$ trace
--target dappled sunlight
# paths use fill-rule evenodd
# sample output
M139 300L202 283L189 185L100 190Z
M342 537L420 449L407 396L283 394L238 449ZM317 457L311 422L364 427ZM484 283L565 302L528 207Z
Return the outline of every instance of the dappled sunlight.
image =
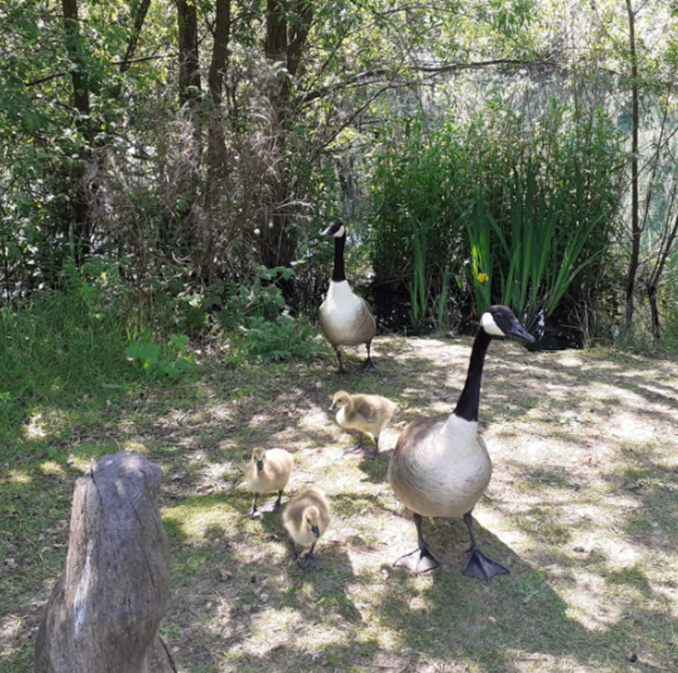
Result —
M633 600L631 597L625 598L623 603L611 599L609 588L605 580L599 573L584 569L573 569L571 579L562 596L568 606L567 614L589 630L606 630L612 627L623 618L626 606Z
M30 418L25 427L25 434L28 439L32 440L45 438L48 433L46 421L43 418L43 414L40 412L35 412Z
M208 531L215 528L223 529L232 519L235 513L232 507L226 503L215 502L213 498L203 504L196 501L173 507L164 507L162 513L163 521L170 522L180 531L182 535L195 541L203 541Z
M126 442L122 445L121 450L128 452L134 453L138 453L147 457L150 455L150 450L146 447L144 443L132 440Z
M15 654L19 648L18 642L25 638L21 638L22 632L25 632L26 626L22 618L11 613L0 621L0 660L7 659Z
M43 475L57 476L61 477L66 476L66 472L63 467L63 466L54 461L51 460L41 463L40 468L39 468Z
M69 465L73 468L83 473L87 472L93 464L94 460L88 456L83 456L73 455L69 460Z
M391 670L506 671L538 673L632 673L627 657L635 650L660 670L672 670L672 626L678 614L678 516L673 472L678 464L678 405L669 399L678 387L660 374L661 364L641 357L606 360L595 353L529 353L515 343L496 341L488 353L480 405L480 428L493 461L493 480L474 512L478 542L486 554L512 571L487 583L462 576L470 541L462 520L424 520L424 534L442 568L416 577L391 564L418 544L414 522L395 497L387 481L388 460L405 424L422 415L446 415L453 409L464 381L472 339L457 340L388 338L379 347L379 375L335 377L326 363L214 370L207 394L194 387L149 388L120 408L88 417L86 430L70 430L70 417L57 440L37 440L33 466L17 465L3 473L5 488L18 499L8 501L11 558L55 579L64 562L67 539L66 505L58 513L34 499L36 490L46 484L70 504L73 482L96 458L122 449L145 454L165 471L159 501L171 546L172 592L162 631L182 673L200 670L228 673L268 667L272 670ZM286 447L296 462L281 504L314 484L326 492L332 511L332 524L315 549L317 567L304 572L292 561L279 513L271 511L275 493L260 496L260 517L245 518L252 499L242 478L253 447ZM334 392L339 389L387 396L399 405L399 416L382 432L380 456L373 461L349 450L358 434L342 430L328 409ZM0 650L17 647L22 631L7 630L7 615L1 615ZM29 613L22 598L13 612L36 626L38 613ZM34 591L16 570L10 575L27 597ZM36 521L27 528L18 527L18 515L26 509ZM30 558L22 557L25 541L33 545ZM41 601L48 597L49 585L41 582ZM661 384L650 384L652 370ZM41 511L50 523L38 524ZM0 554L6 541L0 529ZM58 418L50 415L50 432Z
M29 485L33 483L33 477L24 471L14 470L10 470L6 475L3 480L10 484L23 485Z

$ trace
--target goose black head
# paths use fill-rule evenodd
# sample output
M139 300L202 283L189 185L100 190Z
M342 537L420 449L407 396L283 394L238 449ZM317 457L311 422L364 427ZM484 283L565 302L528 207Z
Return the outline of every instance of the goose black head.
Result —
M345 226L342 220L337 220L323 231L320 235L332 236L336 238L340 238L344 236L346 232Z
M527 332L520 324L512 310L506 306L498 305L494 305L484 312L480 321L481 328L490 336L513 336L531 342L535 341L534 337Z

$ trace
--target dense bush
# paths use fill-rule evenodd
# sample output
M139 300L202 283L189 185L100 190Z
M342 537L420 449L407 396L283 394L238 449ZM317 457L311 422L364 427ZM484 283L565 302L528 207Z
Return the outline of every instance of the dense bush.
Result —
M567 290L592 300L598 295L600 272L605 266L613 239L621 166L619 140L608 118L600 111L592 118L580 118L575 112L554 103L539 119L531 121L503 107L491 104L471 121L450 120L427 132L420 121L408 122L400 144L385 146L375 159L371 221L373 261L377 285L410 285L413 324L428 312L432 324L439 320L440 291L456 293L459 304L470 299L477 313L491 303L509 303L531 327L557 309ZM446 272L458 282L446 282Z

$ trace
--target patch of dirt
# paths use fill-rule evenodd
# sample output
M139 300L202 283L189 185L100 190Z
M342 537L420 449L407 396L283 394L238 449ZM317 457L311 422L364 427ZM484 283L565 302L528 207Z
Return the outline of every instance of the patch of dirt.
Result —
M387 338L375 341L377 375L336 377L332 361L301 365L224 368L211 362L197 390L147 390L142 405L131 404L113 421L107 411L106 442L141 451L166 471L160 503L172 546L172 590L162 632L182 673L282 671L501 671L621 673L642 670L630 658L633 653L657 670L678 670L675 617L678 613L678 430L678 361L601 351L529 353L516 343L494 341L487 356L481 396L480 427L494 464L493 480L474 513L481 548L512 572L487 584L461 576L469 538L462 522L426 521L423 529L443 568L417 577L392 567L393 560L417 546L414 525L386 482L388 460L404 424L422 415L449 414L466 378L471 339ZM333 524L316 547L317 568L304 572L291 561L279 515L269 511L253 521L243 517L252 500L242 482L245 465L254 446L283 447L294 453L295 469L283 502L312 484L324 489L333 507ZM346 452L356 437L339 429L328 409L334 391L383 394L399 404L399 417L381 433L381 455L373 461ZM37 624L38 612L29 608L29 591L4 598L0 616L0 653L16 658L26 632ZM63 556L53 556L31 591L47 598L50 581L62 567ZM20 570L0 566L0 581L12 581ZM61 539L62 515L45 535ZM348 356L346 367L353 371L361 356ZM259 498L263 507L276 497Z

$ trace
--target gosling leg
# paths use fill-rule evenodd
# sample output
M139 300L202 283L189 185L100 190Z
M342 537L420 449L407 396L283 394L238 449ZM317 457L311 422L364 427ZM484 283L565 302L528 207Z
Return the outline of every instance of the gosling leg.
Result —
M257 513L257 503L258 493L254 491L253 496L252 504L250 509L245 516L248 518L252 519L256 517Z
M288 540L288 544L290 549L291 557L293 561L297 561L299 557L294 541L291 538Z
M364 458L370 459L374 459L378 457L379 453L379 443L378 445L379 437L375 435L374 440L375 444L375 448L373 451L365 452L364 454Z
M435 569L440 566L438 562L429 550L426 542L424 541L422 533L422 519L421 515L414 513L414 520L417 531L418 539L418 549L397 559L394 564L394 567L403 567L415 573L420 573Z
M506 574L510 574L509 570L485 556L480 550L475 537L473 526L473 518L471 512L467 512L463 518L469 531L471 539L470 557L463 571L463 575L484 579L488 581L492 579L495 575Z
M274 513L280 510L281 506L281 500L283 492L282 488L281 490L278 491L278 495L277 499L274 504L273 509Z
M363 433L364 432L358 431L358 443L354 446L346 450L349 452L356 452L360 451L364 449L363 440Z
M310 549L304 557L298 559L298 563L299 567L303 569L307 569L315 567L315 559L313 555L313 551L316 543L314 542Z

